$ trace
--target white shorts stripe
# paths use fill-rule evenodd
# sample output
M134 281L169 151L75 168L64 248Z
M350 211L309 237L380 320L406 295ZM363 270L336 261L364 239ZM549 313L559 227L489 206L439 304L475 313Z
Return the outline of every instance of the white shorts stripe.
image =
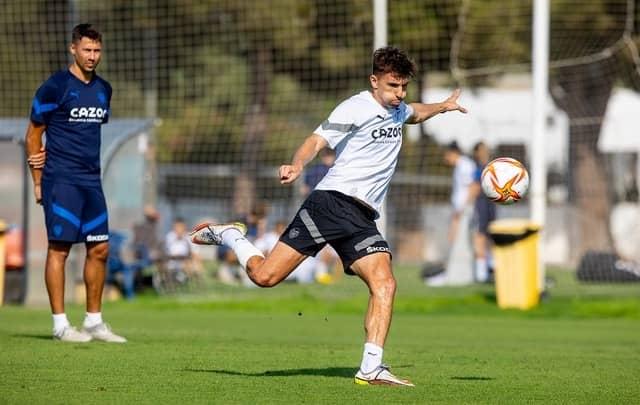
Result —
M315 243L323 243L326 241L319 231L316 225L305 208L300 211L300 217L309 232Z
M365 239L354 246L354 250L358 251L362 250L372 245L376 242L381 241L385 240L384 239L381 235L374 235Z

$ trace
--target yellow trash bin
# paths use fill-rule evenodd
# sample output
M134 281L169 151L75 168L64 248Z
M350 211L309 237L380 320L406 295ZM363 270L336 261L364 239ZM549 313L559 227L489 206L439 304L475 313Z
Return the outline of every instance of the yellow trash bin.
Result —
M538 243L540 226L528 220L515 218L498 220L491 223L489 227L489 233L494 242L493 252L494 258L494 271L497 303L500 308L516 308L525 310L535 307L539 303L538 272Z

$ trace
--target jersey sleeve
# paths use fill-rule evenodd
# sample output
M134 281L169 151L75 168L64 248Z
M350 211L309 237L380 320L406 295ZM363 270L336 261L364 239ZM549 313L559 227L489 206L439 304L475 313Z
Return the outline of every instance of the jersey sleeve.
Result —
M357 126L354 121L354 114L347 100L336 107L329 116L314 132L324 138L332 149L333 149L350 133L357 128Z
M112 89L111 85L107 82L105 80L104 84L106 95L106 109L107 111L103 119L103 124L109 123L109 119L111 114L111 107Z
M471 159L466 159L462 158L454 170L455 181L454 179L456 190L453 190L452 197L452 203L453 207L456 212L462 212L465 208L468 201L468 187L473 184L475 179L476 165Z
M32 122L39 124L48 124L52 115L59 106L59 95L60 89L53 79L49 79L38 88L33 99L31 109L30 118Z
M474 172L474 182L480 183L482 175L483 167L479 165L476 165L476 168Z
M402 108L401 113L402 111L403 117L402 122L406 122L407 120L413 116L414 112L413 106L412 108L411 105L405 103L401 103Z

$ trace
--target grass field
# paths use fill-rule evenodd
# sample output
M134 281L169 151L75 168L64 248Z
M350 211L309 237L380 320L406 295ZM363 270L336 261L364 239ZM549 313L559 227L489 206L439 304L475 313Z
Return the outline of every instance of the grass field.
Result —
M598 403L639 403L640 391L640 285L577 285L569 273L553 272L555 281L548 300L535 310L527 312L497 310L491 286L438 289L424 287L417 277L417 268L398 269L399 291L393 326L385 351L385 359L397 374L411 378L416 388L364 387L352 384L362 351L362 316L366 303L366 291L358 280L346 277L334 286L282 285L270 290L246 289L215 285L205 293L176 297L142 296L134 302L107 303L104 310L108 321L131 341L124 345L95 343L76 345L53 342L50 337L50 316L47 309L0 308L0 403L342 403ZM84 309L73 305L67 309L73 323L79 324Z

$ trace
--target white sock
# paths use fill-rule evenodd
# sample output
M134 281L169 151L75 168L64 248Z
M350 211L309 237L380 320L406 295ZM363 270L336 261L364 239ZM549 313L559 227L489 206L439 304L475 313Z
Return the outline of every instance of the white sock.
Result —
M263 253L244 237L238 230L231 228L223 232L221 236L224 244L232 249L236 255L241 266L245 269L249 259L254 256L264 257Z
M487 281L488 277L488 267L487 260L484 258L477 258L475 261L475 278L477 282L483 282Z
M53 326L54 334L58 334L62 332L66 327L70 326L70 323L66 315L66 313L63 313L59 314L52 314L53 322Z
M378 346L373 343L365 343L362 362L360 368L361 371L366 374L372 371L382 364L383 348Z
M103 323L101 312L93 313L91 313L87 312L84 320L83 325L86 329L87 328L93 327L102 323Z

